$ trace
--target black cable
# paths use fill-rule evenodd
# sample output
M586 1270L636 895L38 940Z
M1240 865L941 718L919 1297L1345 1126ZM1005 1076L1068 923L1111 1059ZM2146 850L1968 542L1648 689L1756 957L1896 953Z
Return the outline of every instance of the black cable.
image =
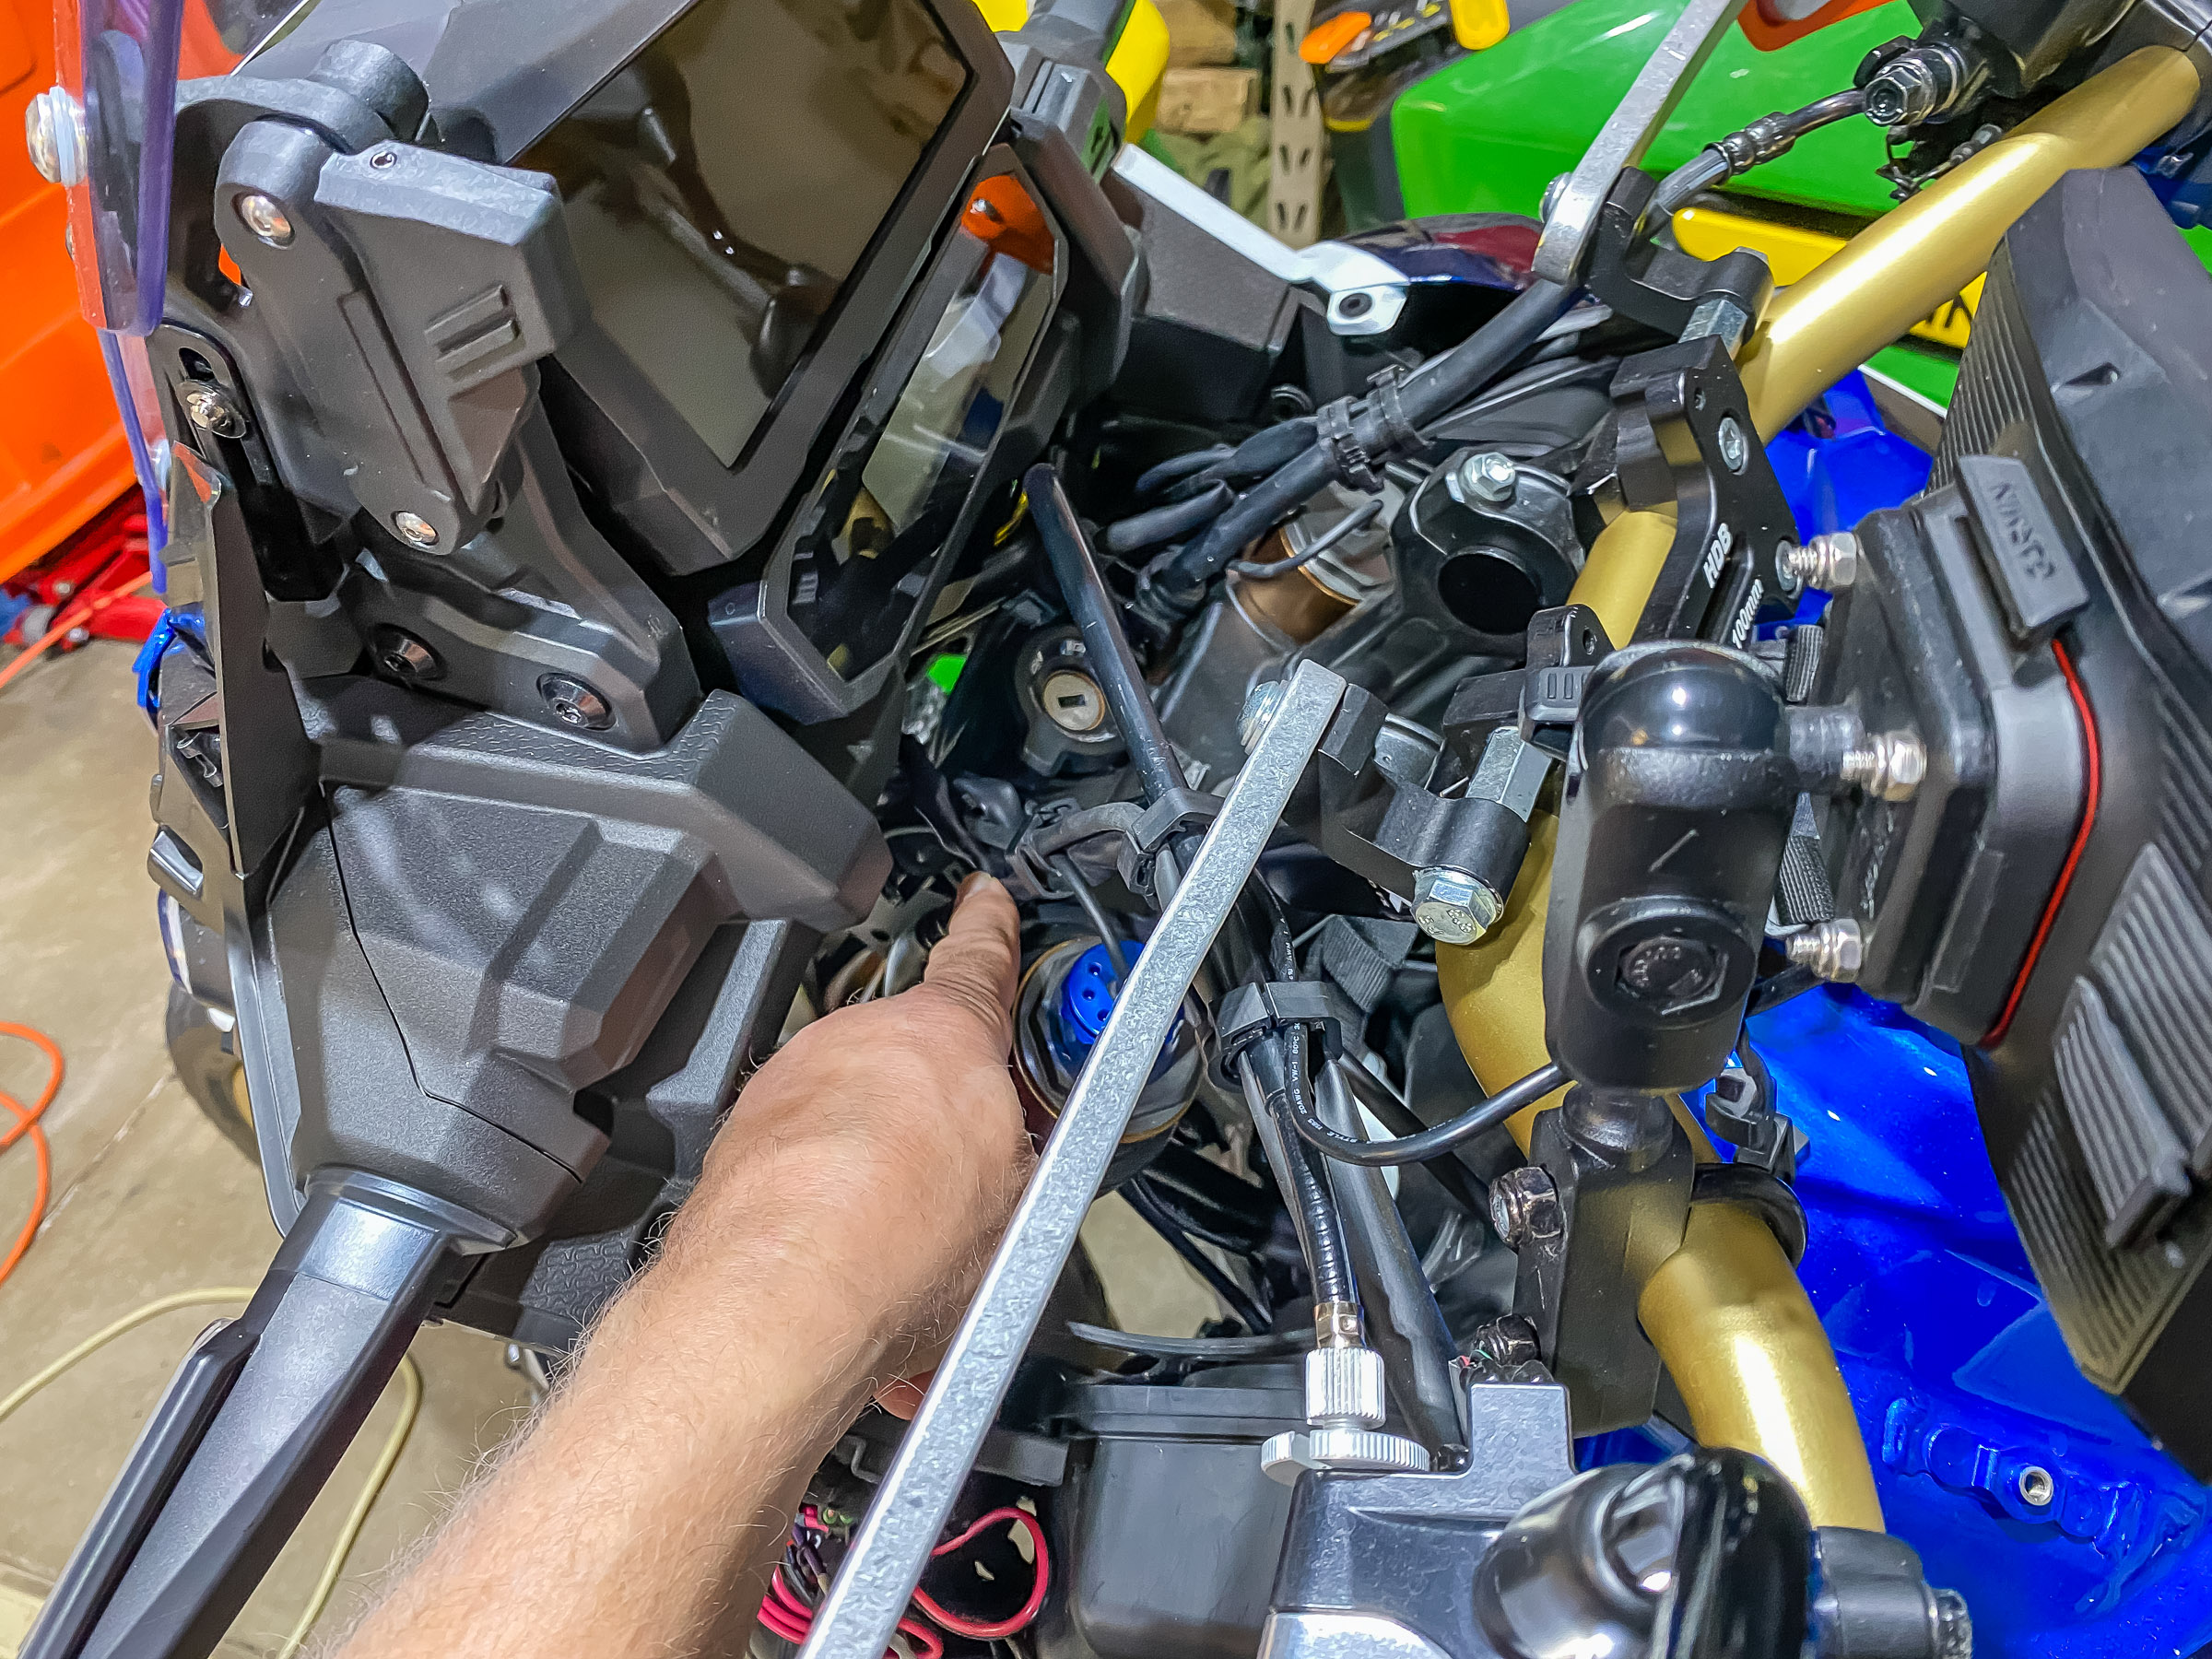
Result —
M1141 474L1135 482L1133 492L1138 499L1147 498L1172 484L1230 458L1234 453L1227 443L1184 453L1157 464Z
M1465 1443L1451 1370L1457 1349L1381 1169L1338 1164L1328 1174L1359 1279L1368 1340L1383 1356L1391 1392L1415 1435L1434 1451ZM1326 1068L1314 1091L1317 1112L1326 1112L1340 1131L1348 1134L1358 1128L1358 1112L1340 1065ZM1338 1086L1333 1091L1325 1084L1334 1077Z
M1092 888L1080 874L1070 856L1061 853L1049 860L1052 865L1072 889L1077 900L1104 946L1117 978L1124 982L1130 971L1122 935L1103 909Z
M1736 1053L1744 1069L1759 1090L1761 1104L1769 1112L1776 1111L1778 1107L1772 1077L1763 1059L1753 1044L1747 1026L1740 1033L1736 1045Z
M1404 382L1397 391L1398 417L1416 429L1470 396L1513 362L1565 311L1573 291L1539 278L1458 346L1430 359ZM1202 587L1246 546L1298 508L1333 477L1336 461L1318 441L1282 465L1246 493L1200 536L1155 561L1156 585L1169 594Z
M1255 1335L1271 1332L1274 1322L1263 1314L1252 1299L1187 1237L1156 1203L1140 1177L1128 1182L1119 1190L1134 1210L1156 1230L1201 1277L1232 1314Z
M1025 488L1050 561L1084 641L1088 666L1098 680L1143 786L1147 806L1186 783L1118 618L1118 608L1105 583L1053 466L1041 462L1025 476Z
M1259 1359L1297 1354L1315 1345L1312 1333L1307 1330L1271 1332L1244 1336L1176 1337L1149 1336L1072 1321L1065 1327L1079 1339L1094 1345L1157 1358L1184 1358L1216 1359Z
M1217 481L1201 493L1117 520L1106 528L1103 539L1108 551L1124 555L1182 537L1220 515L1234 501L1235 492L1226 481Z
M1425 1161L1503 1122L1569 1081L1556 1063L1547 1063L1465 1112L1420 1134L1380 1141L1364 1141L1342 1135L1322 1123L1305 1103L1292 1100L1290 1122L1303 1139L1329 1158L1367 1167L1386 1167Z
M1243 1065L1252 1068L1282 1143L1278 1179L1284 1185L1317 1302L1358 1302L1357 1285L1334 1200L1318 1160L1291 1128L1295 1116L1293 1077L1302 1082L1309 1034L1303 1026L1291 1026L1245 1050Z
M1312 545L1295 555L1278 561L1231 560L1228 570L1249 580L1272 580L1295 571L1335 548L1374 520L1385 506L1381 498L1372 498L1318 537Z
M1792 1000L1823 982L1809 969L1800 966L1791 966L1755 984L1747 1005L1746 1018L1769 1011Z
M1347 1060L1341 1065L1347 1083L1361 1103L1393 1135L1408 1136L1425 1132L1427 1125L1364 1067ZM1488 1217L1488 1201L1473 1173L1462 1163L1455 1149L1420 1161L1419 1167L1430 1174L1461 1206L1477 1218Z

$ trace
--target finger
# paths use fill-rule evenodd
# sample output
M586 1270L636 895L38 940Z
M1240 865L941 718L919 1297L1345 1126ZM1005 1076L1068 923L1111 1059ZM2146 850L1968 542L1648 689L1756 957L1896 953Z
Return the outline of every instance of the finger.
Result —
M912 1378L903 1377L894 1378L877 1391L875 1400L888 1414L910 1422L918 1411L935 1374L934 1370L925 1371Z
M962 883L945 938L932 950L924 974L926 986L959 1000L1000 1035L1002 1043L1011 1041L1010 1012L1016 993L1018 963L1018 912L1001 883L980 872Z

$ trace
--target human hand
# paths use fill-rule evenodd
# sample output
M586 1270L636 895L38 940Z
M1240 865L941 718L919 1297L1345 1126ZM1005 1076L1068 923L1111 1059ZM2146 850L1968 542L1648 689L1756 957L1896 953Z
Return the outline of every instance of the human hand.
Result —
M967 1303L1027 1180L1032 1157L1007 1065L1018 960L1018 913L1001 885L986 876L964 883L945 937L932 951L922 983L896 996L833 1011L804 1029L747 1083L708 1156L699 1186L671 1226L659 1272L690 1280L727 1278L721 1243L743 1240L756 1261L765 1229L778 1236L779 1254L811 1270L822 1315L841 1318L835 1338L888 1396L899 1393L897 1378L933 1364ZM726 1283L708 1292L724 1298L743 1289Z

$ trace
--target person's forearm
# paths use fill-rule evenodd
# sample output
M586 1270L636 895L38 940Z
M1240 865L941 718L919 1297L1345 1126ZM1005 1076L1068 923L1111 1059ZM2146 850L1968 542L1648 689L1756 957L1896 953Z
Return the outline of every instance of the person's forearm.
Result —
M813 1230L823 1211L804 1151L750 1171L746 1272L731 1272L726 1240L711 1277L689 1271L706 1218L685 1213L671 1230L666 1255L614 1304L541 1419L491 1477L474 1490L422 1563L354 1635L346 1654L456 1659L529 1653L677 1654L736 1651L807 1476L865 1399L882 1367L844 1287L822 1281Z

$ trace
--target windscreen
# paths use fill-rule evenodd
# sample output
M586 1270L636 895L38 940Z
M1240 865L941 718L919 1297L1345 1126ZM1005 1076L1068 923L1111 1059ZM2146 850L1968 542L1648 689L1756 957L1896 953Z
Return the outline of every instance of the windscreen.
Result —
M703 0L517 160L555 176L567 206L570 229L596 321L725 466L735 464L958 100L968 73L921 0L827 6L807 0Z
M69 237L83 312L95 326L125 335L145 335L159 323L162 309L176 87L180 79L225 74L273 34L299 0L62 0L55 13L58 85L33 105L29 129L34 152L70 194Z

